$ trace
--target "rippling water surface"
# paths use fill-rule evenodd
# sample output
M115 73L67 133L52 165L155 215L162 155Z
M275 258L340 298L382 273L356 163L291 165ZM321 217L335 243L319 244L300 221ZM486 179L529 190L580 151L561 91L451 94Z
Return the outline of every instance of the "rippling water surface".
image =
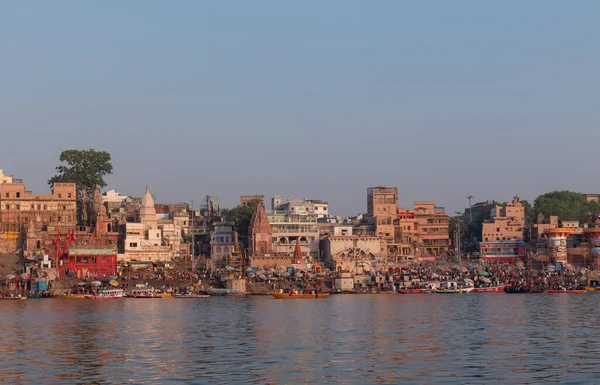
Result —
M385 383L471 384L482 383L595 383L600 377L599 293L572 295L472 294L465 295L339 295L317 300L278 300L268 297L185 299L128 299L109 301L50 299L30 299L26 301L0 301L0 384L149 384L256 383L260 384Z

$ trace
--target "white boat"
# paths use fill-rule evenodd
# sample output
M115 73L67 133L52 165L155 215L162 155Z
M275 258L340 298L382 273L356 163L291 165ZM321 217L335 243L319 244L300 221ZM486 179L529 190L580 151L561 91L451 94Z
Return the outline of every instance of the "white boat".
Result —
M473 286L460 285L454 281L450 281L448 282L442 282L438 288L434 292L438 294L459 294L468 293L474 290Z
M106 289L90 295L85 295L86 300L87 299L96 300L100 300L119 299L124 297L124 291L121 289Z

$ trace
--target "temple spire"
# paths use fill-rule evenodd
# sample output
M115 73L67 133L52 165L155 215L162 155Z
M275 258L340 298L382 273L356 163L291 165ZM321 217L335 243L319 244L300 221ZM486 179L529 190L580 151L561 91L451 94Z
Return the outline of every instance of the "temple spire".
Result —
M294 262L295 264L299 264L303 262L304 257L300 246L299 239L298 240L297 238L296 243L293 256L294 256Z

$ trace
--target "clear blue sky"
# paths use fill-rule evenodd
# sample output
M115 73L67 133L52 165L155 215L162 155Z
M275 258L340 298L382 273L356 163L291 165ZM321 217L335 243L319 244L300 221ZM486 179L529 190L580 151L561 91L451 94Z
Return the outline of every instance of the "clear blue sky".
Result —
M0 65L1 168L22 178L33 192L45 192L62 149L98 148L111 152L115 171L107 186L125 194L141 196L147 183L160 202L192 201L209 194L220 197L223 207L237 204L240 194L283 195L328 200L332 212L345 215L366 211L366 188L373 185L397 185L402 206L411 207L414 200L434 200L451 212L467 205L466 198L508 200L516 193L532 201L538 194L557 189L600 193L597 155L600 141L600 1L304 1L140 1L111 2L41 1L0 2Z

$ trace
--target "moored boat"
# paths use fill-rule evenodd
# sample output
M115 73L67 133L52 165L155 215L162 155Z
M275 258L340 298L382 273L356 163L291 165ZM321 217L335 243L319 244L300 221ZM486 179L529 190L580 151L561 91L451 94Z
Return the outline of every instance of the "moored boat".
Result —
M546 293L555 294L580 294L585 293L588 291L584 289L574 289L570 290L564 289L551 289L546 291L548 292Z
M25 300L28 298L25 296L17 296L13 297L0 297L0 300Z
M398 292L402 294L422 294L423 292L423 290L421 289L399 289Z
M475 289L473 288L460 288L458 289L441 289L435 290L435 293L438 294L463 294L472 292Z
M270 292L270 294L274 297L278 299L312 299L325 298L329 296L329 293L304 294L296 293L288 293L274 292Z
M86 300L87 299L96 300L101 300L120 299L124 297L124 293L122 289L110 289L106 290L102 290L97 293L89 295L85 295Z
M128 298L162 298L156 294L153 288L136 288L134 289L133 289L129 292L125 293L125 297Z
M207 298L211 296L207 294L206 294L176 294L172 296L175 298Z
M473 293L492 292L504 292L504 290L506 286L504 285L499 285L501 286L483 287L477 287L472 290Z

